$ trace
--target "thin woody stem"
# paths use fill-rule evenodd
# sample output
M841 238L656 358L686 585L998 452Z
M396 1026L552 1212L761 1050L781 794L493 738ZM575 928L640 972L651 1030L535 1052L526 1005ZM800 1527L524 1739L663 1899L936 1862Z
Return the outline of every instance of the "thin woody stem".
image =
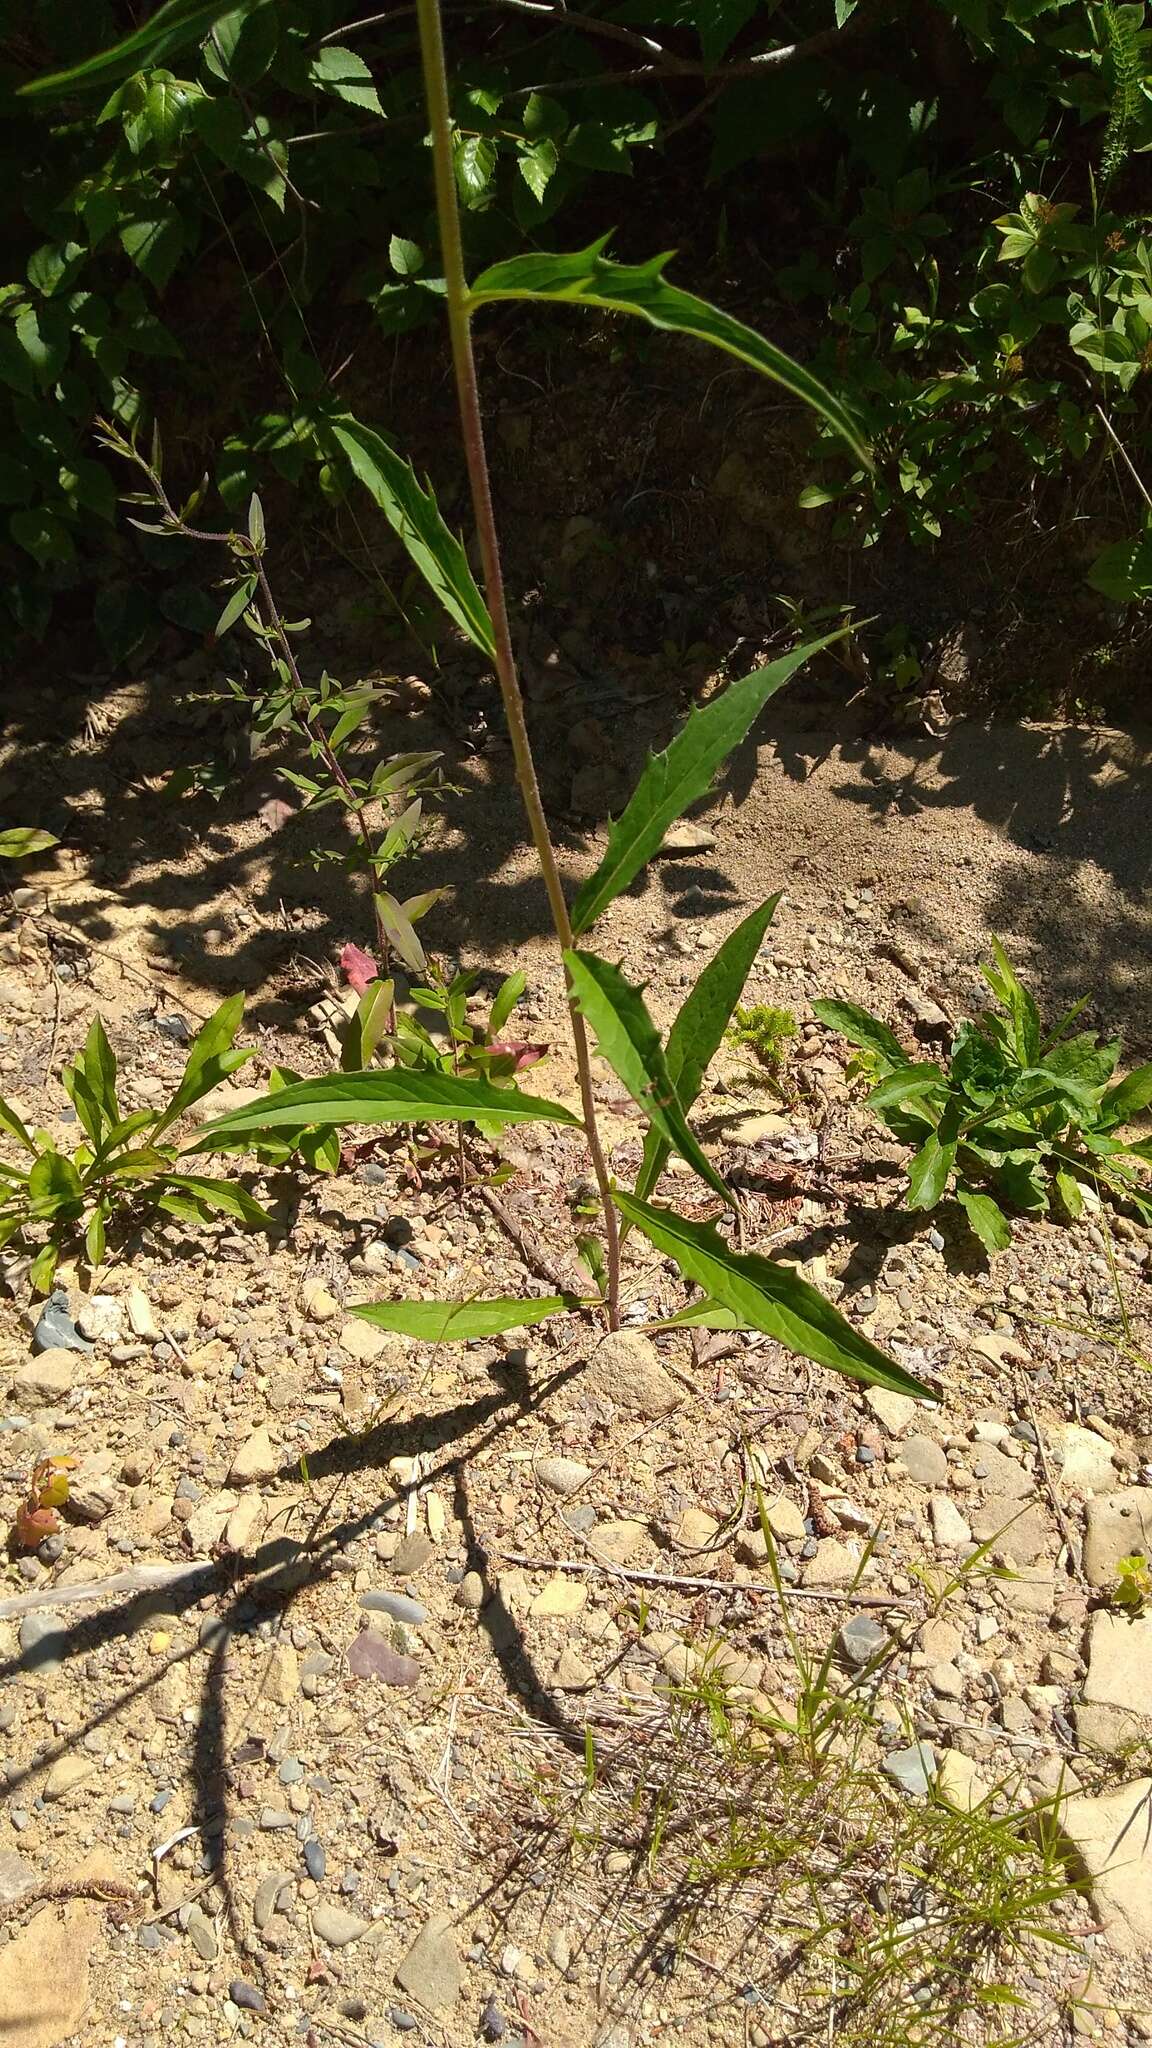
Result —
M559 944L563 950L571 949L574 938L557 862L539 790L512 642L492 498L470 325L470 313L453 165L452 131L439 0L418 0L417 9L432 146L436 199L445 276L448 318L462 434L495 649L495 664L512 746L515 769ZM607 1249L607 1310L610 1328L619 1327L620 1289L620 1238L610 1178L597 1123L587 1032L565 971L566 990L588 1149L601 1198Z

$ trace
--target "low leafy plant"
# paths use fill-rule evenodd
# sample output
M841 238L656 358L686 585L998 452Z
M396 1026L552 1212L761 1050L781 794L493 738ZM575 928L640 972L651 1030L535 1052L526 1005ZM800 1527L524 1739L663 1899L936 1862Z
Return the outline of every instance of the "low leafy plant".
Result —
M1140 1553L1134 1553L1121 1559L1116 1567L1116 1580L1110 1595L1111 1605L1135 1617L1144 1614L1152 1603L1152 1570L1147 1557Z
M14 1548L25 1551L34 1550L48 1537L58 1533L61 1527L58 1509L67 1502L70 1492L69 1472L77 1465L77 1459L64 1455L49 1455L37 1461L31 1473L28 1491L17 1510L10 1538Z
M794 1014L789 1010L762 1004L747 1006L738 1004L725 1034L726 1041L735 1048L750 1051L779 1092L788 1063L790 1041L796 1036L797 1026Z
M218 1213L250 1226L269 1226L274 1219L243 1187L183 1169L182 1146L167 1136L181 1116L253 1055L233 1046L244 1008L240 994L224 1002L192 1041L181 1080L169 1102L161 1109L141 1109L124 1117L116 1093L117 1063L100 1018L94 1018L83 1049L62 1079L86 1138L71 1154L61 1151L43 1129L30 1133L17 1113L0 1097L0 1127L18 1144L29 1163L0 1162L0 1245L16 1239L39 1243L28 1276L35 1291L49 1292L62 1251L80 1241L93 1266L103 1259L110 1224L151 1206L191 1223L205 1223Z
M929 1212L952 1190L985 1248L1001 1251L1012 1239L1007 1211L1079 1216L1087 1189L1133 1207L1145 1221L1152 1221L1152 1196L1140 1172L1152 1159L1152 1141L1118 1135L1152 1102L1152 1063L1116 1082L1120 1042L1101 1043L1096 1034L1071 1030L1088 999L1077 1002L1053 1030L1045 1032L1036 1002L1020 982L999 943L994 941L994 965L981 968L999 1007L961 1024L946 1063L913 1061L888 1026L851 1002L819 1001L812 1006L820 1020L859 1049L853 1068L873 1081L868 1100L897 1139L915 1146L905 1206Z

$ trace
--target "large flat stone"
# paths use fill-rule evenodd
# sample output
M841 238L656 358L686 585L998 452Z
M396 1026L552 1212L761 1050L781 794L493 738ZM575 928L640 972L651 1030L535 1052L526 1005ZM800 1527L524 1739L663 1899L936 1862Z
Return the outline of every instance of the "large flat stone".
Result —
M1109 1587L1115 1582L1118 1566L1122 1558L1137 1553L1152 1557L1152 1488L1130 1488L1098 1495L1087 1503L1087 1521L1083 1559L1086 1576L1092 1585L1099 1588Z
M1088 1668L1076 1714L1077 1733L1081 1746L1121 1755L1152 1732L1152 1615L1134 1619L1102 1610L1091 1617L1087 1647Z
M1152 1946L1152 1778L1144 1777L1099 1797L1080 1796L1061 1803L1056 1822L1067 1848L1068 1861L1081 1882L1088 1882L1102 1927L1112 1947L1125 1956L1146 1956Z

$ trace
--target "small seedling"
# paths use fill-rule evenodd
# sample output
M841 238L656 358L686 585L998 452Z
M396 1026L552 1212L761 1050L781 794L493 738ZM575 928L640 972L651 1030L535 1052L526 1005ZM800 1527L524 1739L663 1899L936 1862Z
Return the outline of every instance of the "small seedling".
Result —
M27 1494L18 1509L11 1534L13 1546L22 1551L33 1551L47 1538L59 1532L61 1525L57 1511L69 1499L70 1485L68 1474L78 1461L70 1456L52 1455L39 1460L33 1468Z
M166 1107L122 1114L116 1091L117 1063L100 1018L93 1019L83 1050L62 1077L87 1140L70 1154L61 1151L44 1129L30 1134L19 1115L0 1097L0 1125L32 1161L22 1166L0 1161L0 1244L47 1235L33 1258L29 1278L35 1292L50 1292L62 1250L80 1239L93 1266L103 1259L109 1222L151 1205L189 1222L204 1223L218 1212L246 1225L268 1226L274 1220L255 1199L235 1183L184 1171L179 1162L183 1147L166 1136L187 1110L253 1055L233 1047L242 1016L243 998L238 994L224 1002L192 1041L181 1080ZM196 1150L216 1149L200 1139Z
M1143 1615L1152 1603L1152 1574L1147 1557L1140 1553L1134 1553L1121 1559L1117 1566L1117 1577L1110 1596L1112 1606L1133 1616Z
M812 1005L820 1020L860 1049L852 1067L874 1082L867 1100L897 1138L917 1148L909 1168L908 1209L932 1210L952 1187L974 1232L989 1251L1002 1250L1012 1239L1006 1208L1032 1215L1080 1216L1088 1189L1131 1207L1147 1222L1152 1222L1152 1195L1140 1172L1152 1159L1152 1139L1125 1140L1119 1135L1152 1101L1152 1062L1115 1081L1120 1042L1101 1043L1094 1032L1071 1032L1088 999L1077 1001L1053 1030L1045 1032L1036 1002L1020 982L998 941L993 943L994 963L981 969L1000 1008L960 1024L946 1065L911 1060L889 1027L852 1003L823 1000Z
M790 1010L757 1003L751 1006L737 1005L724 1037L732 1046L750 1051L779 1094L786 1093L786 1070L790 1056L789 1043L797 1034L796 1018Z

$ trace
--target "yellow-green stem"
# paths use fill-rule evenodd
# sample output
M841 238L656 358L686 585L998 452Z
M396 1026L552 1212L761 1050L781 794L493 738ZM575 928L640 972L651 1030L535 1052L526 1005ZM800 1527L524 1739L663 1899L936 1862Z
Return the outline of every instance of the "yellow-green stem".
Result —
M557 861L541 799L512 644L488 468L472 340L453 159L452 128L439 0L416 0L432 146L436 200L459 415L495 648L496 669L511 740L516 774L560 947L571 948L573 935ZM565 973L568 1004L588 1147L603 1209L607 1255L607 1308L610 1327L618 1328L620 1292L620 1236L607 1165L597 1124L587 1032Z

